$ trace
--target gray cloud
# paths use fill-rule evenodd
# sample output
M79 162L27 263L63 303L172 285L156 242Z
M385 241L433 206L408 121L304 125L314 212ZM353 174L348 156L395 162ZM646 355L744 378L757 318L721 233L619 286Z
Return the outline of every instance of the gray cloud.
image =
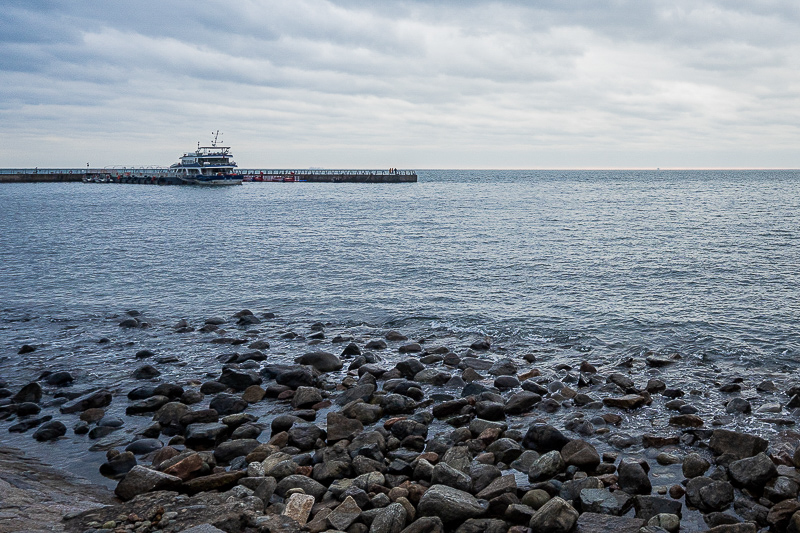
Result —
M0 116L4 144L20 148L0 155L0 166L56 166L81 164L90 154L99 164L168 164L211 129L224 128L242 166L590 167L699 166L799 166L800 109L800 8L791 1L633 1L398 1L324 0L216 2L174 2L100 3L80 0L68 2L0 2L4 15L0 22Z

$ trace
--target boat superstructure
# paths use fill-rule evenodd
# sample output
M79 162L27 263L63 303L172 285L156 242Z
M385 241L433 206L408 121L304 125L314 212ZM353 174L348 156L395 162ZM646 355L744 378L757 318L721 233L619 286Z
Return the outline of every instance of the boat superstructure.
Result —
M242 175L235 171L237 164L233 161L230 147L218 145L219 131L212 133L213 139L209 146L200 146L199 142L196 150L192 152L187 152L182 155L179 162L170 166L170 173L185 182L203 185L238 185L242 183Z

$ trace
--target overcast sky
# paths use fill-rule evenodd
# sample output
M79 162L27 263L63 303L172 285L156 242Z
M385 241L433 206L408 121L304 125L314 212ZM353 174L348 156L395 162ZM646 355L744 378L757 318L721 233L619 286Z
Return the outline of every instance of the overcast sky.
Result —
M800 168L800 3L796 0L591 0L497 1L238 0L234 2L141 0L135 2L0 0L0 167L66 167L120 165L168 165L219 128L241 167L414 168Z

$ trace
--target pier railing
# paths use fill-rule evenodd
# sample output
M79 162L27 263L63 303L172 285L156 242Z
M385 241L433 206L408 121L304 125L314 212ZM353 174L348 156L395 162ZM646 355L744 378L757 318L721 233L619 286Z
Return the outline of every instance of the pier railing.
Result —
M172 172L169 167L114 167L92 168L14 168L0 169L0 174L26 175L39 174L108 174L157 176ZM236 169L237 173L246 175L284 176L293 174L317 176L348 175L376 175L380 176L401 175L411 176L417 173L412 170L390 169L360 169L356 170L348 169Z

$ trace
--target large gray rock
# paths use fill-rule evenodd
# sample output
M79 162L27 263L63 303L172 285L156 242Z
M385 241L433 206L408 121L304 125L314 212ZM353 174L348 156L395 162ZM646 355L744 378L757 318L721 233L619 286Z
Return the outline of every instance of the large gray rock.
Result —
M431 479L433 484L447 485L448 487L452 487L462 491L469 491L471 487L471 478L464 473L452 467L445 463L439 463L433 468L432 477Z
M369 533L400 533L403 529L406 523L407 515L405 508L399 503L392 503L378 512L370 526Z
M124 501L128 501L138 495L157 490L174 490L180 485L182 480L178 477L169 475L158 471L149 469L137 464L132 468L120 482L115 489L115 494Z
M768 441L760 437L755 436L722 429L718 429L713 431L709 444L710 448L716 455L729 454L738 459L754 456L762 452L765 452L768 446Z
M292 400L292 407L299 409L309 407L322 401L323 399L321 392L317 389L313 387L300 386L296 390Z
M737 484L753 489L763 488L766 483L777 476L777 470L774 464L766 454L762 452L754 456L735 461L729 465L729 469L731 476Z
M568 442L562 449L561 454L566 465L573 465L585 470L593 470L600 464L601 460L600 456L594 446L589 443L579 439Z
M214 451L214 456L218 463L227 463L237 457L245 456L255 449L260 444L258 440L254 439L236 439L221 443Z
M346 530L360 515L362 511L352 496L348 495L342 503L338 506L328 515L327 520L334 529L341 531Z
M60 411L65 414L81 412L91 408L100 408L108 406L112 400L112 393L106 390L100 390L79 397L61 406Z
M327 490L325 486L314 480L306 476L294 474L284 478L278 483L274 493L284 498L286 493L289 489L298 487L303 489L305 493L313 496L318 500L320 500Z
M601 489L581 489L580 494L581 506L584 511L600 514L618 516L624 515L633 506L633 499L630 495L623 491L618 491L612 492L607 489L603 488Z
M552 478L565 469L565 464L560 452L554 450L546 453L533 462L528 472L529 479L534 482L547 480Z
M550 425L542 424L538 424L529 428L524 437L522 443L524 447L535 450L541 453L556 450L560 451L570 440L557 429Z
M438 516L445 523L460 522L466 519L481 516L488 510L488 503L484 500L479 500L467 492L443 485L432 485L425 493L420 500L417 510L421 516Z
M647 495L651 493L652 489L651 483L647 474L639 463L633 460L623 460L618 467L618 484L624 491L630 494L638 494Z
M579 514L570 504L561 498L556 496L543 505L531 518L529 526L532 530L538 533L569 533L578 520Z
M328 372L340 370L344 366L341 360L333 354L326 352L320 351L305 354L294 361L302 365L308 365L313 367L321 372Z
M210 402L209 407L217 411L220 416L224 416L241 412L247 408L249 404L238 396L225 393L220 393L213 398Z
M263 379L254 372L250 371L239 371L229 368L224 368L218 381L228 387L241 392L253 385L260 385Z
M577 522L575 533L640 533L640 528L644 527L645 521L641 519L613 516L588 512L583 512Z

